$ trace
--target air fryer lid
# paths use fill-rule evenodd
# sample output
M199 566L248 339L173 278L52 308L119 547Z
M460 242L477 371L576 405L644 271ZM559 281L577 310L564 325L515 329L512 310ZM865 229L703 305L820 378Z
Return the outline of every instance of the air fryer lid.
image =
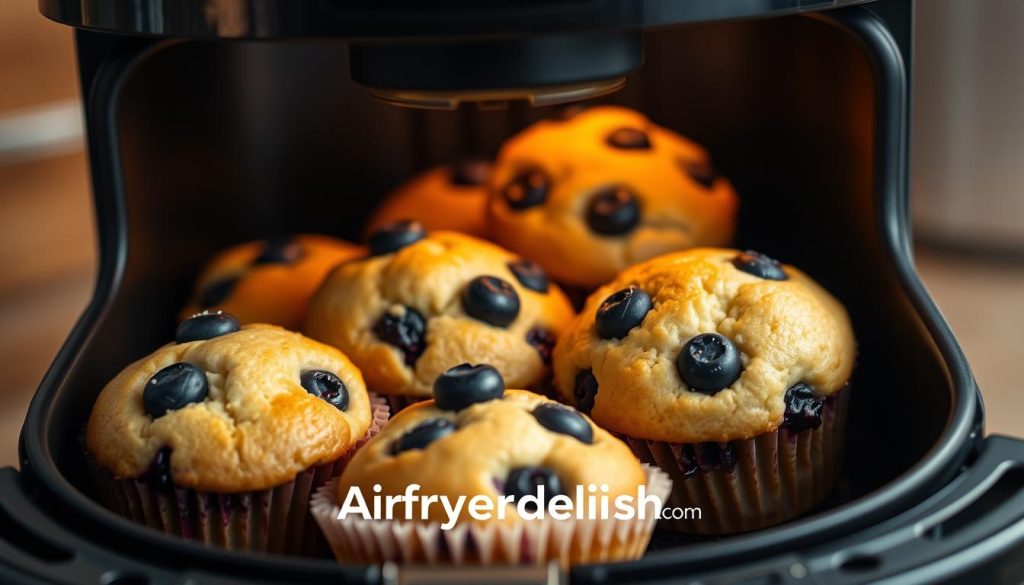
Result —
M392 104L437 109L453 109L463 102L479 102L485 107L501 105L510 100L525 100L534 105L558 104L606 95L622 87L627 75L643 62L642 27L785 14L858 3L865 0L820 1L794 0L705 0L678 2L651 0L533 0L526 2L510 0L483 2L468 0L428 3L405 0L376 0L301 2L282 0L182 0L169 4L159 0L113 3L102 0L39 0L42 14L70 25L108 32L194 38L279 38L334 37L353 40L350 55L353 80L369 88L373 95Z
M122 34L198 38L291 38L332 37L354 39L396 39L460 37L479 35L526 35L623 29L695 22L719 21L817 11L872 1L868 0L450 0L429 3L421 0L327 0L315 1L273 0L138 0L114 3L109 0L39 0L39 12L51 19L79 28Z

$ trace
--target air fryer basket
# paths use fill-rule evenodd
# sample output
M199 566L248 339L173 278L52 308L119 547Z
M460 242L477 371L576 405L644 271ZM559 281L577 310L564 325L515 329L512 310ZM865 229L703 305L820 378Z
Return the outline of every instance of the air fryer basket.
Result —
M973 551L975 561L1013 554L1020 546L1024 449L1014 439L980 439L982 413L974 381L957 344L923 289L912 267L906 212L909 2L884 1L812 15L648 29L645 64L622 91L602 101L631 106L707 146L742 197L739 246L755 248L804 268L847 304L861 347L854 381L844 479L836 495L809 516L773 529L715 540L660 534L640 562L575 567L572 582L628 582L717 575L718 582L784 582L810 575L855 583L903 573L956 552ZM22 473L0 470L0 576L13 583L28 575L61 582L84 579L105 583L246 582L285 580L319 583L436 579L545 581L547 568L488 571L464 569L445 576L414 568L338 566L334 561L293 559L213 550L136 526L95 504L77 440L98 390L123 366L167 341L198 266L216 250L233 242L293 232L321 231L358 239L361 223L379 195L421 167L466 155L492 156L505 136L553 110L513 105L506 110L412 111L377 102L349 79L345 42L173 41L79 31L79 42L100 237L100 274L94 298L40 386L22 432ZM953 514L972 503L976 518Z

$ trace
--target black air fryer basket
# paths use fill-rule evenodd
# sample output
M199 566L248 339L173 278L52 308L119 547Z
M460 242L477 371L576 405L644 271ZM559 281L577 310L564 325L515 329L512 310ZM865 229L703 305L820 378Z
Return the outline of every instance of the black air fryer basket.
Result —
M1020 582L1024 577L1024 442L1006 437L983 437L981 400L964 355L915 274L908 230L907 155L912 2L905 0L569 0L416 2L408 0L39 0L44 16L75 26L99 234L100 268L94 297L37 390L21 434L21 470L0 469L0 581L115 585L189 583L614 583L687 581L705 583ZM707 146L742 197L739 246L758 249L804 268L845 303L853 319L860 347L842 484L828 502L802 518L771 529L718 539L692 539L659 532L643 560L621 564L504 569L342 566L334 562L226 552L166 536L118 517L94 501L78 438L99 389L122 367L168 340L199 265L215 251L234 242L296 232L326 232L357 240L361 223L382 194L418 169L466 155L493 156L503 138L575 99L627 105Z

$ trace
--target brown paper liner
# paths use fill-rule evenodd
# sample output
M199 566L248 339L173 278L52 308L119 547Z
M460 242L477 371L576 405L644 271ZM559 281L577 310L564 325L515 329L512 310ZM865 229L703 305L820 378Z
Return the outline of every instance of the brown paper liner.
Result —
M782 428L747 440L738 440L725 443L679 444L624 437L636 456L645 463L656 465L668 473L673 482L673 489L665 506L700 509L700 518L664 519L658 526L681 532L714 535L751 531L780 523L800 515L822 501L834 487L839 478L842 462L846 407L849 393L847 388L826 401L822 413L822 425L795 433Z
M299 473L294 480L266 490L222 494L162 485L155 481L135 478L117 479L89 459L102 504L110 509L136 522L171 535L229 549L306 556L313 556L323 549L323 538L308 514L310 496L315 490L340 475L355 452L388 423L389 409L386 400L372 398L372 421L367 433L337 460L308 468Z
M386 401L392 414L393 415L410 406L419 402L432 399L432 396L416 396L396 395L382 394L378 393L377 395Z
M622 520L611 518L604 520L577 519L557 520L550 517L513 524L473 522L458 523L449 531L442 530L440 522L425 523L401 520L368 520L360 518L339 519L340 506L336 503L338 482L335 478L315 492L311 504L311 511L339 562L362 563L396 562L414 564L471 564L475 565L540 564L557 561L564 566L586 563L632 560L642 556L651 537L659 510L648 508L643 519ZM671 483L667 474L655 467L644 465L647 493L656 496L663 502L671 490Z

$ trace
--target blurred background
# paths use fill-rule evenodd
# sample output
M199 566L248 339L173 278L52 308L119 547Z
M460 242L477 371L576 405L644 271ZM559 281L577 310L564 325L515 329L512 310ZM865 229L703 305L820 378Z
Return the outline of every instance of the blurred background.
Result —
M1017 378L1018 363L1024 360L1024 74L1024 38L1018 31L1024 20L1024 3L1014 0L923 0L918 3L911 187L919 270L963 346L987 401L989 432L1024 435L1024 390ZM89 181L84 152L71 31L39 16L33 0L0 1L0 267L0 370L6 375L0 394L6 407L0 410L0 466L17 464L17 436L31 395L90 295L96 263Z

